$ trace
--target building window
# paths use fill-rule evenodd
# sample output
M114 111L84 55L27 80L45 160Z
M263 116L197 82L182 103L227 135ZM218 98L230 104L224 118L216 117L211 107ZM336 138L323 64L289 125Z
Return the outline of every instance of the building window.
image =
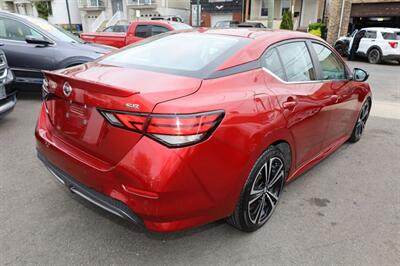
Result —
M285 13L289 11L290 11L291 7L291 0L281 0L281 16L285 15L283 14Z
M262 0L261 5L261 16L268 16L268 0Z

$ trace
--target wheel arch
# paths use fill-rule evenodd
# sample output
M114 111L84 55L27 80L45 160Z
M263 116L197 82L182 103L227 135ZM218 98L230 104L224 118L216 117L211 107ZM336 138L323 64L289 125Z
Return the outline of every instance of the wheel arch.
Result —
M60 62L58 64L57 68L60 69L74 66L82 64L93 61L93 59L88 57L78 56L80 57L71 57L67 58Z
M381 57L383 55L382 50L379 46L375 45L374 45L369 48L368 49L366 54L368 57L369 52L373 49L377 49L381 54Z

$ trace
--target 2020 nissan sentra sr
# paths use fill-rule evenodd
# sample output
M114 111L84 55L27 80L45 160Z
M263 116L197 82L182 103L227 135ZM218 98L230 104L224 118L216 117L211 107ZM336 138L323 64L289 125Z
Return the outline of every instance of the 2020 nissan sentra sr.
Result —
M284 185L324 158L346 141L356 142L360 139L371 107L371 94L369 86L364 82L369 76L362 70L356 69L352 73L332 48L320 39L304 33L281 31L263 31L247 29L203 30L198 31L170 33L152 38L91 63L45 74L44 90L45 98L39 117L36 130L38 156L53 174L73 192L112 213L143 225L148 229L163 232L181 230L227 217L229 223L243 231L253 231L265 224L278 204Z

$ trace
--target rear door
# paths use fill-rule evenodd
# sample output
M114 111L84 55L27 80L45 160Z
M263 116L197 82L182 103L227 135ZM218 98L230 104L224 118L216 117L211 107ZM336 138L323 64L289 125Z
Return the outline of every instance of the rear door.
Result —
M41 71L42 70L54 69L54 46L44 46L25 43L26 36L31 35L47 38L42 34L28 25L16 20L4 16L0 16L0 43L3 44L1 48L6 55L10 67L13 71L16 77L16 81L19 87L27 89L39 89L41 86L43 77Z
M367 30L365 33L365 35L360 41L359 47L357 52L363 54L363 55L367 55L369 48L375 44L375 45L379 45L377 42L377 32L374 30Z
M285 42L272 47L267 50L262 59L262 63L266 72L265 79L267 87L273 91L287 121L287 128L290 130L295 141L296 161L296 166L298 167L311 160L321 152L322 145L325 139L325 135L329 124L329 105L331 101L331 92L330 87L318 80L318 70L314 65L306 41L299 40L295 41Z

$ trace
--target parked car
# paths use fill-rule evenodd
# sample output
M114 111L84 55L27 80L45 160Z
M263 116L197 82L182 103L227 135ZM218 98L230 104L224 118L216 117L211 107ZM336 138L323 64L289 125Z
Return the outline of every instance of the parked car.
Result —
M181 16L175 15L170 15L168 16L162 16L156 17L152 17L151 20L165 20L179 22L184 23L184 21Z
M161 20L150 20L148 21L135 21L131 23L126 33L100 32L102 33L84 33L80 35L83 40L89 42L107 45L119 48L126 46L149 37L163 33L176 30L185 30L192 29L192 27L183 23Z
M76 36L41 19L0 11L0 38L1 48L7 57L8 63L15 76L15 83L12 84L20 90L41 90L43 77L42 70L53 70L73 66L91 61L111 51L112 48L103 46L87 44L83 42Z
M36 130L38 156L59 181L67 186L69 190L112 213L144 226L148 229L163 232L180 230L228 217L228 222L242 231L254 231L266 223L278 204L284 184L290 182L330 154L347 141L356 142L361 138L371 106L371 90L366 82L368 74L360 69L350 70L334 49L321 39L305 33L285 31L272 31L200 29L196 32L174 32L139 43L90 63L65 70L46 72L45 99L40 112Z
M17 93L15 89L7 86L13 81L13 74L11 70L9 69L6 57L3 51L0 50L0 118L1 118L6 114L10 112L14 109L15 106L17 101L16 94Z
M234 28L238 26L240 24L239 21L227 20L223 20L225 21L219 21L212 27L215 28Z
M351 49L352 45L355 45L356 56L366 57L370 63L377 64L384 60L394 60L400 62L400 29L396 28L382 28L376 27L374 28L363 28L363 29L354 31L349 37L342 37L337 40L334 46L336 50L343 55L348 55ZM357 39L358 41L354 43L353 39ZM360 38L355 38L356 36L360 36Z
M239 24L238 23L237 27L242 28L266 28L263 23L257 22L244 22Z
M129 24L124 24L120 25L114 25L107 27L102 31L104 32L127 32L129 28Z

